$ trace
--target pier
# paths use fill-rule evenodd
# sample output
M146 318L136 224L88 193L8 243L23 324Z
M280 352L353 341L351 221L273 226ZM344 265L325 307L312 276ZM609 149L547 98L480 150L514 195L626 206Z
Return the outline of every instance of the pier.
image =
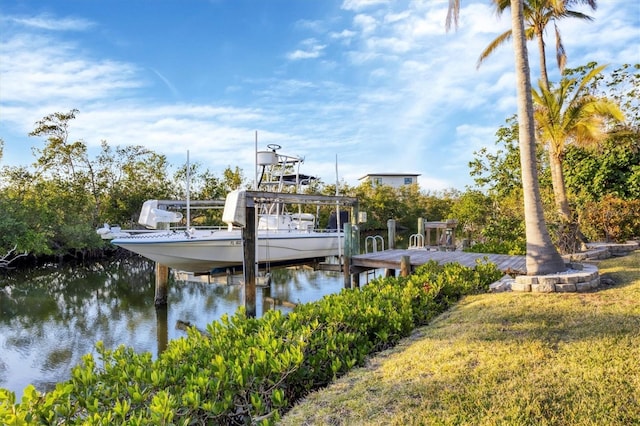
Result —
M423 249L392 249L376 252L351 256L349 274L357 274L374 269L402 270L403 262L408 262L409 273L417 267L433 260L441 264L452 263L458 263L464 266L473 267L480 261L486 258L488 262L495 263L500 270L506 273L526 274L526 265L525 256L478 253L471 253L459 251L447 251Z

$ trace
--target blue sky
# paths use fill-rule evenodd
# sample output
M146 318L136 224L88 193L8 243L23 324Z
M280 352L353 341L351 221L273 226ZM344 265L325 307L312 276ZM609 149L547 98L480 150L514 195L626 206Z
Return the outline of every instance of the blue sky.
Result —
M242 168L248 178L252 178L256 131L259 149L272 142L283 146L282 152L306 157L303 171L321 177L325 183L335 183L337 158L339 179L354 186L365 173L416 173L424 190L462 189L470 183L468 163L482 146L494 149L495 131L516 111L512 48L505 44L477 70L475 65L481 51L509 26L509 16L496 17L489 0L463 0L458 31L445 32L446 0L17 0L0 0L0 136L6 143L0 165L27 165L35 161L30 148L43 146L43 139L27 137L37 120L54 112L80 111L71 128L70 140L83 140L95 155L102 139L114 146L143 145L167 156L174 169L190 157L219 176L227 166ZM640 3L636 0L599 0L596 12L579 9L595 18L592 22L564 20L559 25L568 57L568 68L596 61L613 69L624 63L640 63ZM558 81L552 28L547 41L550 79ZM539 75L536 45L528 44L534 83Z

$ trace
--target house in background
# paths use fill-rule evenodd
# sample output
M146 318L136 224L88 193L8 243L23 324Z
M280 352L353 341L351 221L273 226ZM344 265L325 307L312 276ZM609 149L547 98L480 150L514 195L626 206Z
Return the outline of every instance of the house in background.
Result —
M398 188L404 185L418 184L417 178L421 174L408 174L386 173L378 173L374 174L368 174L358 179L362 183L369 181L374 185L388 185L395 188Z

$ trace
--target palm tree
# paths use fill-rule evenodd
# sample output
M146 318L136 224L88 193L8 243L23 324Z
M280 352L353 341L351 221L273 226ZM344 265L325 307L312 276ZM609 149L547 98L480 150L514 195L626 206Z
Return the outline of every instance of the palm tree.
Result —
M523 10L526 27L525 34L527 40L537 39L540 61L540 70L542 83L545 88L549 87L546 62L546 53L544 35L547 25L553 22L556 39L556 56L559 69L563 72L566 62L566 54L557 24L558 20L565 18L575 18L590 21L594 18L580 12L567 9L575 4L587 4L593 11L597 7L596 0L524 0L523 5ZM510 39L513 31L508 30L493 40L481 54L477 62L478 67L501 45ZM493 0L496 7L496 14L501 15L510 5L510 0Z
M522 0L511 0L510 6L512 14L512 36L514 43L514 49L516 84L518 103L519 143L522 179L524 204L526 243L526 266L528 275L542 275L559 272L566 270L565 263L551 240L548 230L545 223L538 179L535 153L536 149L532 94L527 48L526 46ZM450 28L452 21L457 25L459 12L460 0L449 0L449 11L447 15L446 28Z
M562 167L565 151L568 144L573 143L583 146L593 145L604 140L607 136L605 129L606 120L611 119L623 122L624 118L622 111L616 103L604 98L598 98L588 93L588 84L595 79L606 66L602 65L593 69L579 81L575 78L563 78L557 87L546 87L540 82L540 91L532 90L535 107L534 115L537 125L538 140L547 146L549 153L550 166L556 207L564 224L571 222L571 212L567 198Z

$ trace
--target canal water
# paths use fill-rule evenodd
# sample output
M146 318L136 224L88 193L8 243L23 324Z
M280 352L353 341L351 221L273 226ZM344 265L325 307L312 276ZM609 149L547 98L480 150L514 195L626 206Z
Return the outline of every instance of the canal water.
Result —
M233 315L240 306L244 306L244 294L240 276L228 281L225 277L201 281L170 280L167 309L157 309L154 305L155 279L154 264L142 258L134 257L114 261L82 265L54 265L22 271L0 271L0 387L14 392L19 401L26 386L31 383L41 392L51 391L57 383L69 379L72 367L80 363L83 355L90 353L96 354L95 345L100 340L109 349L124 345L138 352L150 352L154 358L165 348L168 341L186 336L183 324L189 324L204 330L208 324L219 319L225 314ZM257 293L257 316L270 309L279 309L287 313L293 304L318 300L328 294L340 292L344 285L342 273L321 271L299 267L272 270L270 287L259 287Z

